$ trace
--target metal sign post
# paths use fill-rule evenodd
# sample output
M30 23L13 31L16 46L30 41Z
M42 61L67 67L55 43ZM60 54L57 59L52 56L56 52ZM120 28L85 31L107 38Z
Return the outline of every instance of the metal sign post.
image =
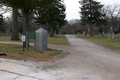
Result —
M23 48L23 52L24 50L24 45L25 39L25 35L22 36Z
M27 39L36 39L36 32L34 32L30 31L32 32L27 32Z

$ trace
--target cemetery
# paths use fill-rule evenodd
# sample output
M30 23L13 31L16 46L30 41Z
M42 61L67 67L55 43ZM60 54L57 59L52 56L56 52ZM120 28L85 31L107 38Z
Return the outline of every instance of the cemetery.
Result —
M33 49L33 46L29 47L29 48L28 52L27 50L23 51L22 46L23 45L17 45L13 44L15 45L7 44L1 44L0 47L0 54L4 54L6 55L1 55L0 57L3 58L9 59L24 60L36 60L34 61L38 60L42 60L45 59L43 60L47 59L48 60L55 57L56 56L61 54L62 52L58 50L55 50L48 48L46 51L36 50Z
M116 1L108 0L110 1L104 0L99 1L93 0L0 0L0 80L120 80L120 22L120 4Z
M13 43L9 44L1 44L0 47L1 51L0 54L5 54L5 57L4 55L0 56L2 58L12 59L23 60L36 60L34 61L40 60L38 61L43 60L47 60L52 59L56 56L61 54L62 52L58 50L51 49L47 47L48 43L51 44L61 44L68 45L68 42L65 36L63 35L56 35L56 38L49 38L47 34L47 31L41 28L35 31L36 35L35 33L35 39L33 35L31 38L31 35L32 33L28 33L30 34L30 36L27 36L28 39L29 37L29 41L30 45L32 42L32 46L31 44L30 47L28 47L28 51L26 47L24 47L24 52L23 50L22 41L23 43L25 40L25 36L23 37L23 41L22 40L22 34L20 38L21 38L21 41L10 41L10 36L6 37L2 37L1 35L0 40L0 41L4 41L16 43L20 43L20 45L16 44L18 45L13 44L15 45L10 45ZM42 36L43 35L45 36ZM46 43L43 43L44 42Z
M107 47L111 49L115 49L120 50L120 39L119 41L120 37L120 36L116 35L115 34L114 39L112 39L113 35L112 34L108 34L107 36L107 34L103 36L101 35L100 34L98 38L95 34L93 37L92 37L88 35L87 36L81 35L74 35L78 37L89 41L102 46ZM109 39L109 37L110 37L110 38Z

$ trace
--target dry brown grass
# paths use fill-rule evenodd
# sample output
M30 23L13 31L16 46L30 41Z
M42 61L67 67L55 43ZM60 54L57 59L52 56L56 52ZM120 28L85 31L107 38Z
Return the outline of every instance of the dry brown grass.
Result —
M3 53L7 55L8 56L0 56L0 57L10 59L24 60L28 60L43 61L48 60L54 58L56 56L61 54L63 52L61 51L51 49L49 49L45 51L38 51L40 50L37 51L33 50L33 47L30 47L28 51L23 51L22 45L18 45L4 44L0 44L0 53L2 54Z

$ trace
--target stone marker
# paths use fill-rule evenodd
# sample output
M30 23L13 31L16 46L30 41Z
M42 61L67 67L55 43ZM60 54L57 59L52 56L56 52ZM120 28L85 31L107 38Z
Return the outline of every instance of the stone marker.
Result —
M35 50L47 50L47 36L48 32L42 28L41 28L37 30L36 31L36 38L34 42L34 46Z
M116 38L115 37L115 34L113 32L113 36L112 39Z
M111 37L109 32L108 35L108 39L112 38Z
M117 33L117 37L119 38L120 41L120 33Z
M99 37L99 35L95 35L98 37Z

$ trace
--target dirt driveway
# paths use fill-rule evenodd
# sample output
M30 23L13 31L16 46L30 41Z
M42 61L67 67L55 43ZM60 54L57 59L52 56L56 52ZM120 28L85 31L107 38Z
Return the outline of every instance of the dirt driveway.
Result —
M28 75L37 79L48 80L120 80L120 52L117 52L100 46L87 41L76 37L71 35L66 35L66 36L71 44L71 46L53 45L48 45L50 48L62 50L64 51L64 54L57 57L53 60L46 62L30 62L18 61L12 60L0 59L0 61L14 63L14 64L18 64L31 68L31 72L30 73L34 74L32 75Z

